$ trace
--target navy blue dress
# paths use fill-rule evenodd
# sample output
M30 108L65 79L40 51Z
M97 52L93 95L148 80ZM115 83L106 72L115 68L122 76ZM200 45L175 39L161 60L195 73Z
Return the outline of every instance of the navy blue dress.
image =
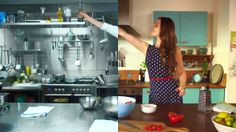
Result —
M175 90L178 86L177 80L172 77L169 73L169 68L167 65L163 65L161 64L161 60L160 49L152 45L149 45L146 54L146 62L149 76L150 80L150 86L151 86L149 99L149 103L158 104L182 104L183 102L183 100L181 96L179 96L177 91ZM167 56L164 57L167 59Z

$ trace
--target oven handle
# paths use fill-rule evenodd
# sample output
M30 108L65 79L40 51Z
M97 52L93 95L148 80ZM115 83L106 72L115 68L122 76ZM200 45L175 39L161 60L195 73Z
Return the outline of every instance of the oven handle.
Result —
M45 94L45 96L72 96L72 94Z
M76 97L81 96L92 96L92 94L75 94L72 96L78 96Z

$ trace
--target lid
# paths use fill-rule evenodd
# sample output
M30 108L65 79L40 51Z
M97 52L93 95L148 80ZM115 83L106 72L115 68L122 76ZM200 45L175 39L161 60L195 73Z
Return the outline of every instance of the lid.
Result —
M223 67L219 64L215 64L212 69L210 73L210 81L212 84L216 84L220 82L222 80L224 72Z

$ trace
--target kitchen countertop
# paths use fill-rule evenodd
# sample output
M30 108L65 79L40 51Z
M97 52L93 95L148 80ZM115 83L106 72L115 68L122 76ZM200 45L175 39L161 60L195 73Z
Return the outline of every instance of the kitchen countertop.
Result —
M87 132L95 119L104 119L105 114L103 110L100 108L98 108L102 106L99 106L96 110L88 111L84 111L80 105L81 104L75 104L43 103L10 103L10 110L2 116L0 116L0 128L1 132L10 132L8 131L15 132ZM51 111L50 111L46 117L36 118L24 118L19 115L24 112L29 106L54 106L55 108Z
M132 88L130 87L135 88L150 88L150 82L134 83L136 82L125 83L122 81L123 82L119 82L119 88ZM209 88L225 88L225 86L220 84L216 84L204 83L198 83L190 84L192 83L187 83L186 88L201 88L203 86L209 85Z
M118 119L121 120L127 120L146 121L153 121L164 122L167 126L174 127L185 127L191 130L190 131L190 132L194 131L199 132L216 132L216 130L211 120L211 117L216 114L215 112L204 114L206 113L201 113L197 111L197 105L193 104L173 105L159 105L157 106L157 110L155 113L151 114L146 114L141 112L141 109L140 104L136 104L136 105L135 109L131 112L129 116L121 118ZM184 120L181 122L177 124L172 124L169 122L168 115L167 117L168 112L175 112L179 114L183 114L184 116Z

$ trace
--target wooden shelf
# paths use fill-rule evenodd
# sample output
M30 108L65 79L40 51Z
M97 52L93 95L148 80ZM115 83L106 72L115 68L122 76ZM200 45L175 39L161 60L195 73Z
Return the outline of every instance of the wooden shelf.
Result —
M189 62L193 62L198 61L196 62L202 63L206 58L209 64L210 63L211 63L214 57L214 55L183 55L183 60Z

